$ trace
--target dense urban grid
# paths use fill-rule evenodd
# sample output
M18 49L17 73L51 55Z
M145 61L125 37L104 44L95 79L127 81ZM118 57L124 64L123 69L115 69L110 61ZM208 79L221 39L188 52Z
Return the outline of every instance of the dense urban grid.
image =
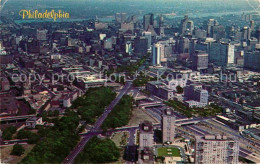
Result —
M120 12L108 21L93 19L69 21L30 21L18 22L4 14L0 15L0 61L1 67L0 82L1 163L117 163L205 163L210 164L260 163L260 18L257 12L247 12L237 15L194 18L190 15L184 15L178 19L162 13L147 13L140 15L132 15Z

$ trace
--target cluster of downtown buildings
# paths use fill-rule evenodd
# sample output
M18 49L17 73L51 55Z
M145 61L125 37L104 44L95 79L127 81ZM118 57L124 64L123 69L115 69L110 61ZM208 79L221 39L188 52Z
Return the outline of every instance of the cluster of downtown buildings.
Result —
M157 72L171 73L175 79L150 81L145 86L146 90L164 100L179 100L189 107L204 107L215 101L210 99L210 95L224 96L231 95L230 100L236 102L241 101L236 97L232 97L235 88L239 90L241 82L247 82L244 87L254 90L259 85L259 81L251 80L251 76L259 75L260 67L260 34L259 21L255 23L251 15L242 15L240 19L249 25L244 27L233 26L227 27L210 18L202 27L197 27L188 15L183 18L177 30L164 22L164 16L159 15L155 18L154 14L145 14L141 20L136 16L127 17L126 13L117 13L113 22L102 22L98 20L75 22L47 23L49 22L17 24L7 19L0 26L0 58L1 70L0 99L1 103L0 110L0 116L15 116L19 114L27 115L29 110L33 108L37 112L44 110L58 110L61 114L67 108L71 106L72 101L79 97L90 87L115 86L120 85L107 79L105 71L115 71L122 67L137 64L139 60L148 55L143 67L148 70L148 76L157 77ZM196 138L195 149L195 163L238 163L238 143L236 139L220 135L210 135ZM154 131L150 122L146 121L140 124L139 153L140 162L148 163L149 160L153 161ZM162 117L162 125L163 143L169 144L174 142L175 132L175 118L169 109ZM241 93L242 100L251 110L241 113L252 116L252 120L259 120L260 105L254 95L245 94ZM225 78L225 82L221 82L222 76L213 76L221 72L228 74L234 74L236 78L240 73L242 78L232 84L232 79ZM183 93L178 92L178 87L183 88ZM169 35L170 30L175 31ZM230 89L222 88L223 85ZM189 80L185 79L186 74ZM177 77L182 74L182 78ZM217 83L212 83L215 79Z

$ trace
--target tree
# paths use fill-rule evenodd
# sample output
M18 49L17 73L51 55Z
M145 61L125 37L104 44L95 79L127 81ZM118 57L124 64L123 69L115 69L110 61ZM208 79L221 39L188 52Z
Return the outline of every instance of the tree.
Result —
M36 114L36 110L34 109L30 109L28 113L28 115L35 114Z
M25 149L23 148L24 147L19 144L15 144L13 147L11 154L12 155L21 156L25 151Z
M176 88L178 94L182 94L183 92L183 88L182 87L178 85Z
M5 140L11 140L12 139L12 135L16 132L16 128L17 127L11 126L7 128L3 131L2 139L3 138Z
M58 110L54 110L53 116L54 115L55 117L59 116L59 111Z

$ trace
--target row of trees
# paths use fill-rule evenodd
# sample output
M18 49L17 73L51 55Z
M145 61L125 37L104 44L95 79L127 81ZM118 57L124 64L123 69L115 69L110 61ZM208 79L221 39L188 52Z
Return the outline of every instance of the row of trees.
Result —
M101 115L104 111L105 107L109 105L113 100L116 96L116 94L117 93L113 92L112 88L102 87L98 88L92 88L87 91L85 95L77 99L72 103L72 107L70 108L76 109L77 107L78 111L78 112L82 119L86 121L86 123L93 124L96 120L97 117Z
M117 105L115 107L108 116L103 123L101 127L105 131L110 128L114 128L123 126L127 125L130 119L131 113L132 111L133 99L132 97L128 95L124 95Z
M119 149L112 140L108 139L100 139L95 136L87 143L83 151L79 154L75 160L75 162L76 164L87 163L106 163L115 162L119 159L120 155L120 151Z
M186 106L181 102L173 100L168 100L170 101L164 102L164 103L169 106L174 108L176 110L180 112L185 115L185 116L189 118L193 116L194 115L200 116L202 117L213 116L217 114L222 112L223 110L222 108L215 104L210 104L210 105L203 108L190 108Z

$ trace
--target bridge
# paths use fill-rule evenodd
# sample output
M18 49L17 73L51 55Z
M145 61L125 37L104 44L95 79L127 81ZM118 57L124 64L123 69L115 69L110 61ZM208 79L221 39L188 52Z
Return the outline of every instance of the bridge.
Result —
M161 102L155 102L151 103L144 103L139 105L139 106L144 108L151 107L155 107L163 105L165 105Z
M24 115L22 116L4 116L0 118L0 120L1 124L8 123L6 124L10 123L15 122L13 123L24 121L31 117L37 116L35 115Z

